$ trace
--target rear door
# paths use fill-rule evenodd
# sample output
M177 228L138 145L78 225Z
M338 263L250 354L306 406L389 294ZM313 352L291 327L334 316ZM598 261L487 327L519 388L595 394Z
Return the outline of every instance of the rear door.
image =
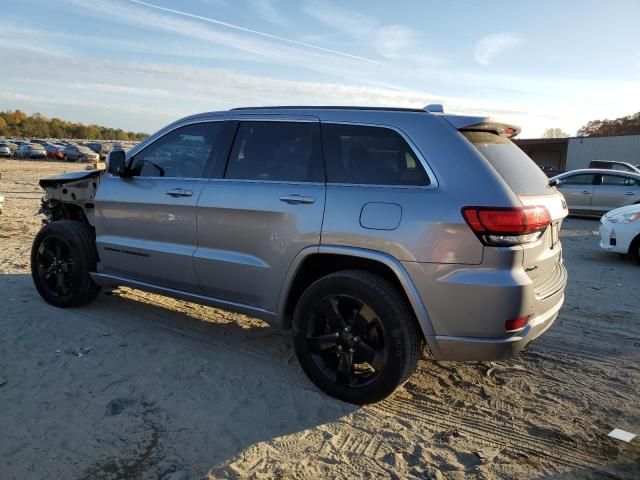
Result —
M97 246L103 273L115 275L156 285L188 291L199 291L193 267L192 257L197 247L196 228L196 203L225 146L225 122L206 121L183 125L167 133L148 145L129 159L132 172L131 178L107 175L98 189L95 201L96 215L95 223Z
M564 196L570 212L573 214L580 214L587 215L591 214L591 208L596 179L599 177L595 174L589 173L578 173L563 177L559 182L557 186Z
M613 173L600 175L600 183L594 187L592 206L592 212L601 215L608 211L640 201L640 181L623 173L617 174Z
M325 182L321 150L319 123L316 117L261 117L237 115L237 129L224 176L207 182L197 206L198 246L194 256L195 271L202 293L223 300L275 312L283 280L296 255L305 247L319 245L325 201Z

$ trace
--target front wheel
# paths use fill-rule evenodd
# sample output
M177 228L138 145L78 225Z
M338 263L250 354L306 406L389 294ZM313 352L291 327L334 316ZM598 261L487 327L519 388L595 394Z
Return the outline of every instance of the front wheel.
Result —
M350 403L363 404L379 401L385 398L406 381L415 370L421 349L421 339L414 319L405 301L395 287L378 275L358 270L348 270L331 274L316 281L304 292L295 309L293 321L294 346L301 366L310 379L325 393Z
M632 259L633 259L637 262L640 263L640 235L639 235L635 237L635 238L631 243L629 250L629 253Z
M93 236L88 226L78 221L60 220L45 225L36 236L32 247L31 258L31 265L32 277L36 288L45 301L57 307L74 307L88 303L98 295L100 288L89 275L96 270L97 255Z

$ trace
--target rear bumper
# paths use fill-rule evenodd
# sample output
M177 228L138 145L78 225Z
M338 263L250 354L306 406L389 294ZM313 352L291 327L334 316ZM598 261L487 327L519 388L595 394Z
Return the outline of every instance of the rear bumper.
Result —
M428 339L431 352L436 360L453 360L460 361L495 360L510 357L520 352L531 342L552 326L564 301L564 294L552 308L530 320L525 328L516 335L506 338L479 338L475 337L435 336Z

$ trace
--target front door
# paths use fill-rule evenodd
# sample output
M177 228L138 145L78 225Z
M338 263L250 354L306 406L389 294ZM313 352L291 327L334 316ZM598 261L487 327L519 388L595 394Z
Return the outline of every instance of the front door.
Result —
M225 122L200 122L185 125L172 130L151 143L127 160L131 175L124 177L107 175L99 186L95 201L96 214L95 221L97 247L103 273L124 277L160 286L195 292L198 288L193 266L192 256L197 247L196 228L196 204L218 158L222 147L225 127Z
M195 270L202 292L206 295L233 302L275 312L283 280L296 255L305 247L319 245L325 199L325 186L318 119L307 118L299 121L240 121L223 178L211 180L204 188L197 207L198 237L198 248L194 257Z

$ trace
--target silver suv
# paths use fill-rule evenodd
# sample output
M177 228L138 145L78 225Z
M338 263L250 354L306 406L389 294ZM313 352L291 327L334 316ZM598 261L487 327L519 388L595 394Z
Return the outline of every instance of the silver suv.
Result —
M108 171L86 171L43 180L45 224L35 239L32 251L32 274L37 289L47 302L60 307L78 306L95 299L101 287L122 285L257 316L276 326L292 329L294 346L302 368L319 388L331 395L353 403L375 402L389 395L413 373L425 342L437 360L491 360L515 354L552 325L563 302L566 277L559 239L560 222L568 213L562 195L548 183L546 175L509 139L518 129L483 117L457 116L417 109L337 107L243 108L191 116L169 125L126 153L118 150L110 154Z

